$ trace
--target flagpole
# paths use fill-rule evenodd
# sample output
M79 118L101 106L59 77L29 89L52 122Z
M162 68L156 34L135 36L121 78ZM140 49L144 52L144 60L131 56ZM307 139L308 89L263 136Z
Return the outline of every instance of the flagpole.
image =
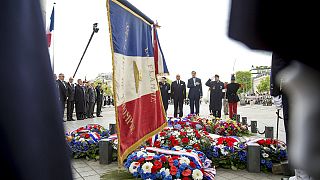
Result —
M53 33L52 36L52 66L53 74L55 72L54 69L54 64L55 66L54 60L55 62L54 57L54 53L55 55L54 50L54 46L55 42L54 44L55 39L54 34L56 33ZM54 1L53 6L54 9L56 3Z

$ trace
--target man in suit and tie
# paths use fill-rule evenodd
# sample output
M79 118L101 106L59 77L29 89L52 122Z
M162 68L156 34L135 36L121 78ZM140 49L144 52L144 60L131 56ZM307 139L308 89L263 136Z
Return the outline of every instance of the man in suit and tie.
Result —
M196 76L196 72L194 71L192 71L192 78L189 78L187 87L189 88L189 92L188 97L190 101L190 114L194 114L199 115L199 108L200 100L202 97L203 92L202 91L202 86L201 79L197 78ZM196 108L196 112L194 112L194 107Z
M59 80L58 78L57 82L59 89L59 97L62 109L62 115L64 115L64 111L67 98L67 89L66 84L64 80L64 74L62 73L59 74Z
M75 85L73 83L73 78L71 77L70 76L69 81L66 85L67 87L67 121L75 121L72 117L73 112L74 108L75 98L74 100L75 90Z
M183 115L183 106L184 100L186 97L186 86L184 81L180 80L180 74L176 75L176 81L172 82L171 87L171 94L172 98L174 101L174 117L177 117L178 111L178 107L179 109L179 117L181 118Z

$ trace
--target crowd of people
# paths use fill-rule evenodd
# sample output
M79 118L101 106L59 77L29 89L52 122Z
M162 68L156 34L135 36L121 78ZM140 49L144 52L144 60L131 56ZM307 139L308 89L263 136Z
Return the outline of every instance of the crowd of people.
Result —
M187 100L190 107L190 114L195 114L199 115L200 111L200 103L203 96L202 86L201 79L196 76L196 71L191 72L192 78L188 79L187 84L181 80L179 74L176 75L176 80L171 83L171 85L168 83L166 77L162 77L159 83L162 99L165 111L167 112L169 101L173 101L174 107L174 117L183 117L183 103ZM237 104L240 100L237 94L238 89L242 86L240 84L235 82L235 76L232 74L230 83L224 83L219 80L219 75L215 75L204 84L209 87L210 93L210 99L209 108L210 112L213 116L221 118L221 113L222 105L224 105L224 111L225 115L229 115L230 118L233 118L237 113ZM189 88L188 96L187 98L186 88Z
M105 106L108 102L108 104L112 104L110 96L108 96L108 99L105 99L104 92L102 87L102 83L98 82L99 83L95 86L93 82L83 81L80 79L77 80L77 84L73 83L74 80L71 76L67 82L64 80L65 78L63 73L60 73L57 80L56 74L55 76L56 84L58 91L59 100L61 104L62 114L64 114L65 108L67 106L67 121L76 121L73 117L73 113L75 108L76 116L76 120L83 120L89 118L94 118L94 107L96 106L96 117L102 117L101 113L101 109L103 105L103 101Z

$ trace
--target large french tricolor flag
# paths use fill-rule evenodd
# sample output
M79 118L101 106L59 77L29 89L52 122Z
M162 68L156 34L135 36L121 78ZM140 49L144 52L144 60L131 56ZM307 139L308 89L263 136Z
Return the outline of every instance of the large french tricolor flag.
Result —
M163 129L167 125L156 77L156 73L152 31L153 25L127 7L134 7L126 1L122 0L108 0L107 3L112 44L113 62L113 81L115 98L117 127L118 129L118 154L119 162L122 163L125 158L145 141Z
M48 47L52 46L51 45L52 32L54 29L54 8L53 6L52 12L50 18L50 24L47 29L47 33Z

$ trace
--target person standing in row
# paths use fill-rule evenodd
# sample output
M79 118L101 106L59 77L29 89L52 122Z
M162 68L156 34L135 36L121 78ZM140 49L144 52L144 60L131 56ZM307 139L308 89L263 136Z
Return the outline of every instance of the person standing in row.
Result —
M223 110L225 115L229 115L229 111L228 110L229 106L228 105L228 101L226 95L227 88L226 90L228 83L229 82L225 82L224 85L225 90L224 88L223 91Z
M221 118L221 114L222 102L223 94L222 90L224 89L224 83L222 83L219 79L219 75L215 75L215 76L211 78L206 82L206 87L207 85L210 89L210 103L209 107L210 111L211 114L216 117ZM214 78L214 82L213 80Z
M64 111L67 98L67 89L66 84L64 80L64 74L62 73L59 74L59 80L58 78L57 82L59 89L59 93L60 101L62 110L62 114L64 117Z
M85 99L86 93L85 88L81 79L78 79L77 81L78 83L75 88L75 94L74 96L75 100L75 104L76 114L77 120L84 120L85 118L85 109L86 111L85 104Z
M96 88L96 96L97 106L96 113L97 117L103 117L101 114L101 109L103 101L103 90L101 86L101 83L99 82Z
M240 84L235 82L235 78L234 74L232 74L231 79L231 84L230 82L227 86L226 96L228 101L229 107L229 117L230 119L234 118L235 115L237 115L237 104L240 100L237 94L237 92L241 86Z
M181 118L183 115L183 106L184 100L186 97L186 85L184 81L180 80L180 74L176 75L176 81L173 81L171 85L171 94L172 98L174 101L174 117L176 118L179 110L179 117Z
M87 86L87 110L86 117L89 118L94 118L94 106L96 99L95 91L94 90L93 83L88 83Z
M73 83L73 78L71 77L70 76L69 81L66 85L67 89L67 121L75 121L72 117L73 112L74 108L74 102L75 104L74 100L75 90L75 85Z
M161 80L161 82L159 82L159 85L161 93L162 100L165 112L167 113L168 106L168 102L170 98L170 85L168 82L167 84L166 77L162 77Z
M190 101L190 114L194 114L199 115L199 110L200 100L202 97L203 92L202 91L202 86L201 79L197 78L196 76L196 72L194 71L192 71L192 78L189 79L187 87L189 88L189 92L188 97ZM196 108L196 112L194 112L194 107Z

